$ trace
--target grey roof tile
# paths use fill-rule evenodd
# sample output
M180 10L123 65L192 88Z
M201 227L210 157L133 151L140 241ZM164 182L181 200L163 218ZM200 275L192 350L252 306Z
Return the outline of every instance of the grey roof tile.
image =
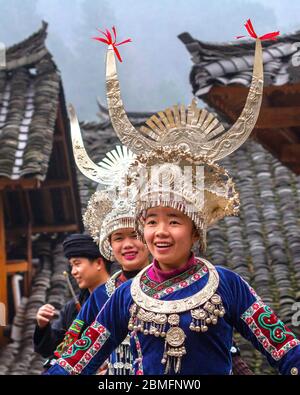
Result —
M0 176L16 180L24 176L45 180L53 142L53 136L56 118L61 82L60 76L50 54L45 46L47 24L43 23L42 29L21 43L7 49L7 67L0 71Z
M245 86L249 86L251 79L254 55L254 40L250 41L243 41L237 40L230 43L220 44L214 44L203 42L193 38L189 33L183 33L178 36L185 46L191 55L193 66L190 75L190 81L195 95L199 97L207 94L214 84L227 85L238 83ZM288 83L295 83L300 81L300 66L295 65L294 59L299 54L300 30L294 34L282 36L277 41L263 41L264 79L265 85L282 85Z

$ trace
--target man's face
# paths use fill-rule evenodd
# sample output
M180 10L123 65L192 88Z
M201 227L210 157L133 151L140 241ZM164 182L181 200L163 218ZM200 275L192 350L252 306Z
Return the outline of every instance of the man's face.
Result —
M98 282L99 274L100 270L103 269L103 263L101 257L93 260L83 257L74 257L69 259L69 262L71 266L71 273L77 282L80 289L93 288L98 285L95 283Z
M150 252L159 263L163 270L171 270L184 265L187 261L190 255L193 243L197 240L197 236L193 228L193 223L191 219L178 210L167 207L158 206L147 210L144 228L144 237Z
M122 229L119 229L112 233L110 240L114 256L117 261L122 267L125 271L132 271L141 269L148 264L148 259L149 253L147 247L143 243L137 239L137 235L133 228L126 228Z

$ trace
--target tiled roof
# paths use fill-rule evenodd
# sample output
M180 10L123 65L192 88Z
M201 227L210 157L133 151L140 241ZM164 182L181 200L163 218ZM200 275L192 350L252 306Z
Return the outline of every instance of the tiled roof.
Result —
M222 164L230 173L236 182L241 202L240 213L239 217L228 217L221 221L209 231L208 240L208 254L214 264L227 266L239 274L250 283L264 301L272 307L281 319L291 327L296 334L300 337L300 327L291 325L293 315L296 311L295 302L300 302L300 177L284 166L259 144L249 139L241 148L224 160ZM272 371L265 359L248 342L241 338L240 342L243 356L255 370L257 374L268 373Z
M193 65L190 75L190 80L195 96L200 97L206 94L214 84L226 85L235 84L241 84L245 86L249 86L252 74L254 49L254 40L248 42L236 40L230 44L214 44L203 42L193 38L189 33L183 33L178 36L186 47L190 54ZM288 83L300 82L300 75L299 54L300 30L294 34L283 36L274 42L272 41L263 41L264 77L265 85L282 85Z
M54 130L60 89L60 77L51 55L45 46L47 24L43 23L42 27L39 31L20 43L7 49L6 56L6 68L0 69L0 175L14 180L25 177L35 178L41 180L45 179L52 147Z

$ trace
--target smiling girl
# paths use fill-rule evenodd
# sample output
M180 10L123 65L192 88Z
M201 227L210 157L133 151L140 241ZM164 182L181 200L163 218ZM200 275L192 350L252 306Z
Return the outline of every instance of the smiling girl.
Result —
M239 199L234 183L227 171L214 162L229 155L242 145L253 129L258 116L261 103L263 84L262 49L260 40L254 32L251 21L247 21L246 28L256 40L253 77L245 106L238 120L226 131L214 115L198 108L195 99L187 108L176 105L151 117L142 128L136 129L126 115L120 95L115 62L113 42L108 48L107 61L107 97L111 120L120 140L127 144L136 155L135 162L128 171L128 178L131 183L136 183L139 193L136 198L136 215L139 234L145 240L154 259L152 265L141 270L131 282L127 282L117 289L97 317L95 321L84 333L86 344L75 342L50 370L49 374L90 374L99 366L117 345L130 333L131 348L134 358L134 374L168 374L227 375L232 373L231 350L233 327L248 340L283 374L298 374L300 367L300 342L295 336L239 275L223 267L215 266L202 256L198 257L192 253L193 244L198 240L201 253L205 251L207 229L225 216L238 214Z
M180 269L188 260L191 254L191 248L198 239L199 236L191 219L178 210L172 208L159 206L155 208L151 208L147 211L144 228L144 238L151 253L156 259L159 264L160 269L165 272L172 270Z
M195 223L184 212L184 199L181 203L182 210L174 209L172 201L144 210L140 218L144 228L144 237L154 258L153 264L141 271L132 282L127 282L117 289L90 327L85 331L84 336L90 340L91 345L85 349L77 342L72 345L55 366L50 369L49 374L91 374L105 359L116 345L122 341L129 331L131 339L131 349L134 359L134 374L232 374L231 350L233 326L260 351L265 355L272 366L276 366L282 374L297 374L300 362L300 344L294 335L241 277L227 269L213 265L205 259L194 256L191 249L198 236Z
M100 245L100 251L106 259L110 260L114 259L120 266L121 270L117 271L106 283L96 288L75 319L67 332L63 341L55 352L55 357L60 358L64 351L80 338L82 333L95 319L97 315L107 301L118 287L133 277L143 268L149 264L149 252L144 243L137 239L137 234L133 227L135 222L134 211L134 206L129 204L128 211L119 212L117 204L112 210L109 200L109 194L105 191L95 193L90 200L84 217L86 228L90 230L94 238L101 240ZM132 371L132 358L128 348L129 344L129 339L127 339L113 352L107 365L104 370L108 369L108 374L130 374ZM93 229L97 229L96 233Z
M232 181L224 170L190 153L180 152L185 159L175 165L165 166L169 153L155 152L148 155L150 165L154 158L160 158L166 178L172 180L170 184L158 183L154 189L144 184L136 202L136 211L138 227L154 259L151 265L140 271L132 281L128 281L117 289L92 324L82 335L89 340L89 346L85 347L76 341L50 370L48 374L91 374L129 333L135 374L205 374L223 375L232 374L232 362L231 353L233 328L253 344L255 348L265 355L271 365L277 367L282 374L297 374L300 366L300 343L295 336L240 276L225 268L214 265L202 257L195 257L191 249L198 240L204 246L203 239L207 226L226 215L235 212L237 199ZM196 166L201 159L204 169L206 179L203 203L200 191L194 197L188 189L182 188L180 181L187 158L194 159ZM134 259L134 250L131 246L127 251L129 259ZM125 248L117 251L122 257L126 257ZM145 157L139 156L141 167ZM212 188L219 193L211 194ZM222 183L226 183L227 187L221 188Z
M105 188L100 184L97 191L93 194L88 203L87 209L83 217L86 230L90 233L103 256L108 262L115 261L121 269L114 273L110 279L103 284L95 288L88 300L84 305L68 330L64 339L55 352L56 359L60 357L75 341L79 340L85 328L92 324L100 310L118 287L133 277L143 268L149 264L149 252L146 245L137 238L137 234L134 228L135 224L135 205L131 196L132 191L122 187L122 197L118 196L119 178L116 176L116 183L112 186ZM132 374L132 357L129 351L129 340L128 338L113 352L108 365L109 374ZM118 159L124 168L122 161L127 161L126 150L118 152ZM75 266L76 261L72 261L75 274L79 276L78 270ZM116 157L117 151L113 150L106 155Z
M110 239L110 243L113 255L118 264L122 267L122 272L125 273L133 272L137 272L149 264L149 252L146 246L141 241L137 239L137 234L134 228L132 227L130 228L122 228L118 229L112 233L109 237Z

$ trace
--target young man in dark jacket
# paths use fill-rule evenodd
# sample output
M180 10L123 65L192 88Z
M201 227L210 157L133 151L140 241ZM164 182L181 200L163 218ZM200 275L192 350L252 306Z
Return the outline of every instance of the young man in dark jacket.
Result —
M78 300L81 307L93 291L100 285L108 281L111 264L100 254L98 247L90 236L83 234L74 234L67 237L63 244L64 253L71 266L71 273L75 279L80 289ZM43 305L38 311L36 316L37 324L35 330L33 339L35 351L44 357L49 359L46 364L50 362L57 347L62 341L68 329L78 314L78 309L74 300L72 299L63 307L59 314L58 318L54 320L56 313L55 307L49 304Z

